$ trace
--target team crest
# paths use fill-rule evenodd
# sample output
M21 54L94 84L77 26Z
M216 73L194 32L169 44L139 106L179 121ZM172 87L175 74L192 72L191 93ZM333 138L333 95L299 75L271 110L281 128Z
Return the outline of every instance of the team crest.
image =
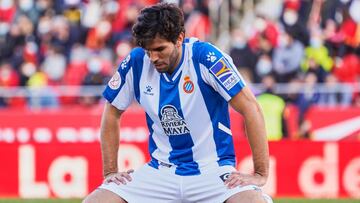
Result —
M118 71L116 71L116 72L108 83L108 85L111 89L115 90L119 88L121 83L121 79L120 75Z
M191 81L189 76L185 76L184 81L185 79L184 85L183 83L183 88L184 92L185 92L189 94L193 92L194 88L194 83Z
M228 90L229 90L236 84L240 81L240 78L235 72L232 68L230 64L225 60L227 59L221 58L216 64L210 68L210 70L220 83Z

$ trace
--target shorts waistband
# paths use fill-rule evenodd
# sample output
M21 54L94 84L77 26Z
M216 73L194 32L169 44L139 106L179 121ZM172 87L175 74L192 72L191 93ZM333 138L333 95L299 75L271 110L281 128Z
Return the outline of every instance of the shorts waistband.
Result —
M174 174L177 169L177 165L171 163L159 161L160 160L156 160L152 159L148 164L150 166L154 168L159 170L163 170ZM233 169L233 170L237 170L231 165L226 165L218 166L220 165L216 162L213 162L202 165L200 165L199 168L201 174L208 174L213 173L220 169L225 167L225 168L229 167Z
M173 167L174 165L166 163L159 161L158 160L159 165L169 168Z

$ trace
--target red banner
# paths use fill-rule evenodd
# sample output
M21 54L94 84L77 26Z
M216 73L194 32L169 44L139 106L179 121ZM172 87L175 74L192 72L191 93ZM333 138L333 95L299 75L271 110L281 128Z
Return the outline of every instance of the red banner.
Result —
M65 198L70 197L82 197L102 183L102 174L100 148L98 140L101 109L62 109L58 111L43 111L39 112L6 110L0 112L0 161L1 165L0 182L0 197L42 198L55 197ZM349 141L337 142L282 141L270 143L270 175L267 185L263 188L269 195L276 196L335 197L345 197L360 198L360 142ZM119 152L119 167L123 169L137 168L145 163L149 158L147 151L147 131L144 113L137 109L133 108L126 112L122 120L121 131L121 142ZM242 132L243 128L241 118L236 114L231 114L232 125L238 162L237 168L243 172L251 171L252 164L250 150ZM324 127L324 124L314 125Z
M313 107L307 112L306 119L311 126L311 136L313 140L320 140L322 141L327 140L327 141L331 140L335 141L340 140L360 140L360 108L349 107L347 108L341 107L343 108L327 108Z
M102 182L102 175L100 148L98 143L68 144L53 143L49 144L3 144L0 147L1 156L0 160L2 164L0 176L0 197L42 198L55 197L65 198L74 197L82 197L95 188ZM344 142L340 143L299 141L281 141L270 143L271 162L270 167L270 176L264 190L272 196L293 196L316 197L347 197L360 198L360 147L360 143ZM119 151L119 165L121 169L137 168L145 163L149 158L146 144L134 143L121 143ZM238 142L236 148L241 149L241 153L237 153L238 157L238 169L244 172L250 171L252 167L250 152L247 142Z

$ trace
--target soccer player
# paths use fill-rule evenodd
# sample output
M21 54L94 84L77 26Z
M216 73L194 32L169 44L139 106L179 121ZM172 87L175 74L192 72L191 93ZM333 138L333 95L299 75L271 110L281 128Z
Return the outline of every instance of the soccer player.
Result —
M117 71L109 82L103 94L107 101L103 113L101 127L101 144L103 163L104 182L101 186L84 199L84 203L102 202L160 203L179 202L213 203L230 202L272 202L270 198L263 193L259 187L265 185L268 175L269 155L262 112L253 95L236 69L230 57L209 43L201 42L193 38L185 39L184 20L182 11L175 4L161 3L142 10L133 29L133 35L139 47L133 49L129 55L119 66ZM145 109L149 133L149 152L152 159L142 167L134 171L118 172L117 155L119 144L119 118L134 99ZM244 116L248 139L252 150L254 166L254 174L243 174L235 169L235 156L229 118L228 104Z

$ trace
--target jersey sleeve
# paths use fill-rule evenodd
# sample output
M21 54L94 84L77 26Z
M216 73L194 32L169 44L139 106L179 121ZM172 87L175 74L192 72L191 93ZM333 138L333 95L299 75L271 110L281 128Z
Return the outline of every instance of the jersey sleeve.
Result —
M240 92L245 86L245 82L235 66L232 61L231 57L221 51L212 44L208 43L201 42L194 46L194 56L199 63L200 63L200 67L203 67L201 72L202 76L206 83L216 90L222 97L228 101L234 96Z
M133 50L119 65L117 70L113 76L108 83L103 93L104 98L110 103L114 106L120 110L124 110L133 102L134 98L134 75L133 70L136 65L136 60L139 60L137 55L137 51Z

